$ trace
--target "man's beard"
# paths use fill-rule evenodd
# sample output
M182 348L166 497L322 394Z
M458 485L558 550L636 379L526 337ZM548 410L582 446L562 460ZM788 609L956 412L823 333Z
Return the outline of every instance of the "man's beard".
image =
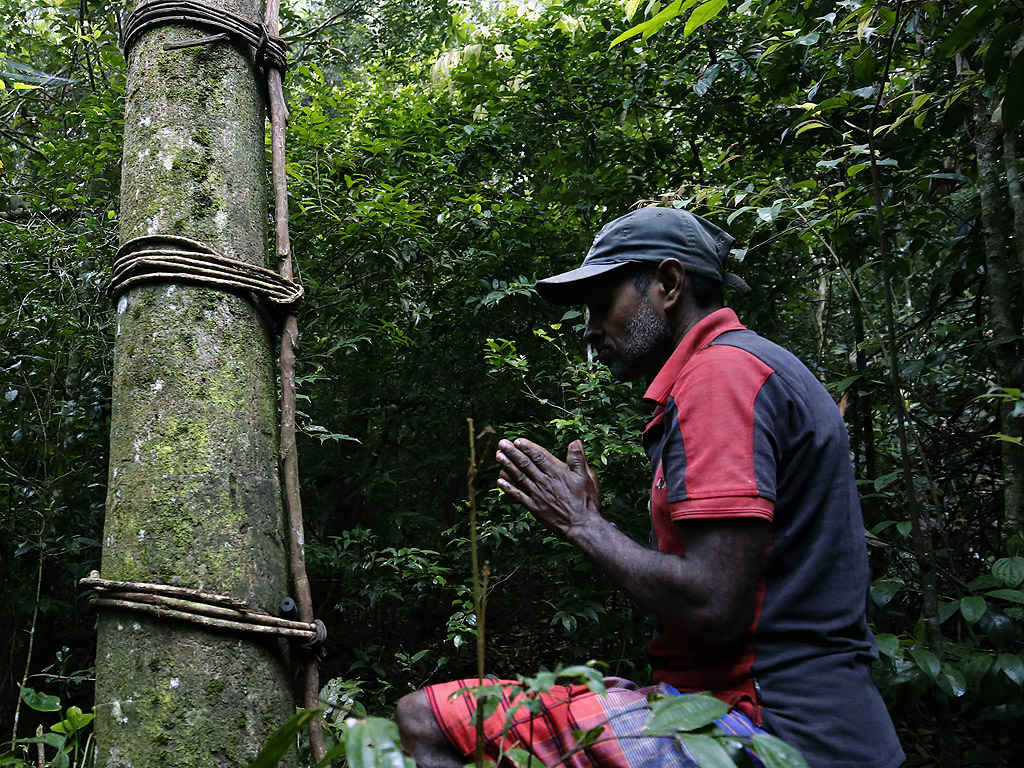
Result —
M607 365L614 378L624 381L635 379L647 374L655 375L663 360L664 351L671 349L672 339L671 329L665 320L657 315L647 300L640 302L636 313L628 325L625 334L615 350L609 350Z

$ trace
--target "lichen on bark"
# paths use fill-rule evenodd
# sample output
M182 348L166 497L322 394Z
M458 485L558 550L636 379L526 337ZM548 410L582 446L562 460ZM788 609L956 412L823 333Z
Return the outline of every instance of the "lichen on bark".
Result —
M133 287L120 297L117 308L109 480L101 571L104 578L158 582L199 588L243 598L272 609L287 592L285 531L277 464L277 405L271 333L250 298L183 283L156 283ZM264 156L264 108L251 56L228 43L165 51L164 42L207 36L208 30L172 25L147 32L129 53L121 213L121 242L143 235L173 234L203 241L229 257L264 265L266 202ZM252 759L266 735L293 712L285 648L277 641L219 633L123 612L102 613L98 629L96 712L98 766L237 766ZM261 8L234 0L223 7L257 20Z

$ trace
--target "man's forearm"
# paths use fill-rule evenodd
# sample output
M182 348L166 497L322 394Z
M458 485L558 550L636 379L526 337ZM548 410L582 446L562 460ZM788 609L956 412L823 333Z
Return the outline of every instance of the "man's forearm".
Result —
M736 535L701 535L700 551L687 556L665 553L642 546L623 533L603 517L568 531L567 539L593 559L626 594L643 609L703 639L727 643L737 639L749 626L753 618L757 583L728 567L736 565Z

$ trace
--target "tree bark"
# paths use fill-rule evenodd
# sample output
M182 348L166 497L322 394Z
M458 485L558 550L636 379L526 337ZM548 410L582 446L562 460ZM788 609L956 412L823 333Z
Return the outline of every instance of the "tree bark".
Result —
M971 87L971 94L974 116L974 129L985 265L985 275L988 298L987 307L990 326L994 336L992 344L996 384L1001 387L1013 387L1013 370L1020 358L1013 301L1015 283L1011 276L1011 262L1008 254L1004 211L1006 200L1001 191L997 157L1000 129L993 121L986 98L977 88ZM1019 445L1004 441L1000 443L1003 475L1003 539L1008 539L1024 528L1024 449ZM1012 409L1009 403L1002 403L999 408L999 432L1012 438L1022 437L1021 420L1012 417Z
M287 591L285 528L278 471L277 402L271 335L263 317L247 298L194 285L162 283L132 287L117 302L109 480L102 557L103 578L193 587L241 598L273 610ZM229 257L264 266L264 232L267 215L264 158L264 105L251 56L226 42L168 51L163 43L207 36L209 31L175 24L146 32L129 52L120 230L122 242L141 235L175 234L203 241ZM202 629L114 609L100 614L98 625L96 704L97 765L112 767L237 766L253 759L266 736L294 711L284 642ZM255 0L214 0L235 13L262 19Z

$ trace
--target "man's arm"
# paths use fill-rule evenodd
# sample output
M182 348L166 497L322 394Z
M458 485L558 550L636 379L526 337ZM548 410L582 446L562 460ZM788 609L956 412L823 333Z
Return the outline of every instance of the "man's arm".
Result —
M678 524L685 548L683 556L659 552L635 543L601 515L597 480L587 463L580 441L571 443L565 464L541 447L523 438L514 442L501 440L497 458L502 467L499 485L503 491L528 508L539 520L595 560L628 595L644 609L706 641L724 645L735 643L749 627L754 617L758 585L769 540L769 526L766 520L745 518L688 521Z

